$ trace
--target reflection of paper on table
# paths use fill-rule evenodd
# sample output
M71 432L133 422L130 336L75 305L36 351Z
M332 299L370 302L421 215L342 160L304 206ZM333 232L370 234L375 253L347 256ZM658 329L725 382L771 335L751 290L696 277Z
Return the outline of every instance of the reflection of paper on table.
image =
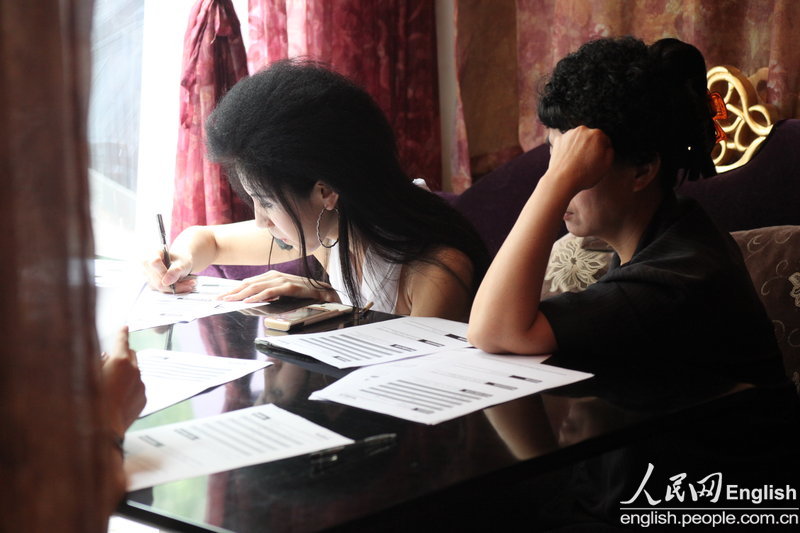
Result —
M257 343L289 350L310 356L339 368L370 365L432 353L448 349L469 346L466 337L467 324L439 318L421 317L403 317L390 320L319 333L298 334L279 337L263 337L256 339Z
M590 378L591 374L540 364L547 356L529 356L491 355L474 348L462 348L416 358L356 370L334 383L310 396L312 400L328 400L425 424L435 424L495 405L555 387Z
M139 417L142 417L189 398L210 388L239 378L272 364L271 362L214 356L183 352L149 349L137 351L137 357L142 379L146 388L147 404Z
M193 292L180 294L161 293L148 287L144 287L129 313L128 320L129 329L133 331L180 322L188 322L201 317L265 305L265 302L255 303L231 302L216 300L217 296L241 284L241 281L214 277L198 276L196 288Z
M125 470L128 477L128 490L136 490L168 482L286 458L353 443L353 441L271 404L266 404L199 419L172 424L127 433L124 444L125 454Z

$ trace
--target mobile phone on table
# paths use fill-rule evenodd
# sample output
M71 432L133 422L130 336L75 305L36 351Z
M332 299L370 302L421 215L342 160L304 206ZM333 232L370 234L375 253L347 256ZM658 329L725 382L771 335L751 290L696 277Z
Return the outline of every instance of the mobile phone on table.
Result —
M325 320L348 313L353 312L353 307L338 303L324 303L320 304L312 304L289 311L275 314L264 318L264 323L267 328L282 331L287 331L295 327L304 326Z

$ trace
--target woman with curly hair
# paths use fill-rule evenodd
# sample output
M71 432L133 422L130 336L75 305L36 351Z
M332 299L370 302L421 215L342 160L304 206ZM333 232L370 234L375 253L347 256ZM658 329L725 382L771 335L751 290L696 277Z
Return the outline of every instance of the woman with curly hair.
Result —
M373 301L375 310L399 314L467 320L472 298L488 263L488 254L471 224L440 197L414 184L399 162L393 130L378 106L366 92L346 78L312 61L282 60L236 84L221 100L205 124L209 157L223 166L233 187L254 206L255 220L219 226L194 226L182 232L170 247L170 268L166 268L160 252L144 263L150 286L159 290L184 292L192 288L191 272L200 272L211 264L234 265L269 265L314 254L327 273L326 281L312 280L309 267L301 277L271 270L247 279L223 298L250 302L269 301L285 296L344 303L360 307Z
M730 235L719 230L695 201L675 195L676 181L714 175L710 153L716 141L703 56L695 47L675 39L663 39L649 46L632 37L602 39L588 43L559 62L543 89L538 108L539 119L549 128L550 163L488 271L473 303L468 336L477 347L496 353L541 354L556 353L562 363L627 365L647 361L676 362L749 383L776 383L785 380L773 329L757 296L738 249ZM548 259L562 220L573 235L601 237L616 251L608 274L582 292L562 294L542 301L540 295Z

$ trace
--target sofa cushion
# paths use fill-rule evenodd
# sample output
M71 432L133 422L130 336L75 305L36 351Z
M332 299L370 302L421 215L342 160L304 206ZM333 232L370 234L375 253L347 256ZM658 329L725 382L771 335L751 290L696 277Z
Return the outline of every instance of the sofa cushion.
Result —
M608 244L601 240L590 237L577 237L568 233L555 242L552 248L545 276L541 294L542 299L557 295L564 292L580 292L598 280L608 271L608 267L613 251Z
M731 233L740 248L757 292L774 325L776 337L783 356L784 365L789 376L794 380L800 394L800 225L784 225Z

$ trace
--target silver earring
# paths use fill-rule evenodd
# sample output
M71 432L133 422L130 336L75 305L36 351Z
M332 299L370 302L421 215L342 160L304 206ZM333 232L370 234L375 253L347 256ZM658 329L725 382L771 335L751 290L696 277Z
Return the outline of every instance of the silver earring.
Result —
M326 210L327 209L323 208L320 213L316 222L316 235L321 246L325 248L333 248L339 241L338 237L332 244L326 245L323 241L323 239L320 234L320 222L322 217ZM335 211L338 218L339 213L338 208L334 207L333 211Z

